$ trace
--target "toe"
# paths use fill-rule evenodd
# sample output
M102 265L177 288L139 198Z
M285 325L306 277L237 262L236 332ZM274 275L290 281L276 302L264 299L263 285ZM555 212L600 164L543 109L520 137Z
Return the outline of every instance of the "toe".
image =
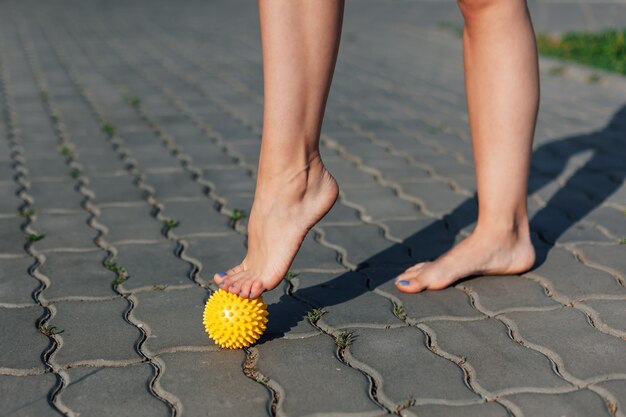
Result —
M242 271L242 272L236 274L231 277L229 277L228 281L228 285L224 289L231 293L238 294L239 294L242 283L246 281L245 280L246 271Z
M250 291L252 286L255 281L256 280L250 279L242 283L240 289L239 295L243 298L250 298Z
M395 285L399 291L407 293L415 293L420 292L426 288L426 286L419 278L417 274L413 271L409 272L406 272L397 277L395 281Z
M217 272L219 273L215 273L213 278L215 283L220 287L223 288L225 283L229 280L229 278L227 274L223 272Z
M236 266L235 267L228 270L227 273L228 276L232 276L242 271L243 270L243 266L241 264Z
M420 270L430 262L420 262L406 269L405 273L408 272L416 272Z
M261 282L257 280L252 283L249 294L249 298L257 298L261 295L264 289L262 284Z

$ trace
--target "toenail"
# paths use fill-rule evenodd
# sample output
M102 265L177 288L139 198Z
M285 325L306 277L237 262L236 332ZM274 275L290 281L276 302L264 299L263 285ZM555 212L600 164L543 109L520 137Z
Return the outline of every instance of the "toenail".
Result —
M253 296L253 292L250 292L249 295L251 298Z
M230 288L231 288L235 287L235 284L231 284Z
M398 280L396 283L403 286L407 286L411 283L407 280Z
M220 277L223 277L227 275L226 272L219 272L216 274Z

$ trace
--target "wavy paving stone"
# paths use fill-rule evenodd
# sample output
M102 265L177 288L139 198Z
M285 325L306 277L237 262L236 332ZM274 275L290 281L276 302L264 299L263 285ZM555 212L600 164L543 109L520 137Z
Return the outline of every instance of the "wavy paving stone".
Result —
M465 417L508 417L509 414L504 407L494 402L479 404L458 406L436 405L417 406L411 408L411 411L415 411L418 416L431 417L456 417L461 415Z
M128 273L129 279L124 282L124 288L130 290L146 286L161 285L178 285L191 284L192 282L188 276L191 266L176 255L177 245L175 242L166 242L164 243L144 243L121 245L117 247L118 253L115 259L116 263L126 269Z
M403 244L411 249L411 254L414 260L412 263L419 261L431 260L435 259L452 247L456 240L456 232L452 231L444 222L432 219L422 218L418 218L413 220L386 220L382 223L387 227L391 236L403 239Z
M620 274L624 278L626 278L626 257L623 256L624 250L624 246L612 245L603 245L581 244L576 245L576 250L582 253L584 259L596 265L607 267Z
M174 231L178 236L182 236L201 233L233 233L232 229L228 224L228 218L216 210L214 203L207 199L199 201L177 201L167 202L165 209L162 213L165 217L171 218L177 220L179 224Z
M68 370L70 382L63 390L61 396L63 401L69 408L82 415L97 416L124 415L138 415L143 414L153 416L171 416L170 409L148 391L148 383L152 378L154 370L149 364L139 364L134 366L119 368L99 368L89 367L72 369Z
M83 153L82 149L89 149L90 145L81 145L79 141L74 138L76 144L81 148L80 161L83 167L83 171L90 180L94 180L96 177L103 176L101 177L110 176L127 175L126 166L125 162L120 159L118 155L111 151L110 145L107 145L108 148L104 151L97 154ZM70 178L68 169L64 173L64 177ZM104 142L106 139L100 139Z
M112 287L112 282L117 276L102 265L107 253L101 251L91 251L89 252L53 252L46 254L46 261L38 270L50 279L50 284L46 289L46 298L53 299L68 297L101 297L112 296L116 294Z
M335 226L323 228L325 242L345 248L350 248L349 252L345 258L344 261L352 265L367 264L367 265L378 264L409 264L411 259L407 248L397 244L391 245L389 241L384 238L380 229L373 225L364 225L354 226Z
M257 367L260 372L276 381L285 391L282 409L286 415L295 415L302 416L317 413L355 414L360 416L379 415L382 409L369 399L369 384L365 376L358 371L339 362L335 356L335 346L332 339L326 335L320 335L300 340L275 339L258 344L259 356Z
M4 219L0 218L0 233L3 237L0 241L0 253L22 255L24 254L23 246L26 242L26 235L20 230L20 226L25 220L21 218L8 218Z
M544 263L531 272L546 279L560 295L574 299L582 298L589 295L598 294L612 295L617 294L622 294L626 295L626 288L622 287L610 274L599 270L588 267L577 261L573 254L562 249L558 248L553 248L550 252Z
M562 305L548 297L543 287L536 282L516 276L486 276L474 278L463 282L458 285L463 288L467 288L477 295L478 301L481 306L494 313L505 310L520 308L557 307Z
M491 392L503 391L511 389L518 389L530 386L537 388L545 388L566 387L571 386L554 373L550 361L541 354L518 344L509 338L507 328L500 322L492 318L468 322L444 321L429 322L428 326L434 330L439 347L447 352L466 359L467 363L475 369L475 380L483 387Z
M70 173L70 169L66 164L63 159L59 157L56 150L52 157L36 159L31 162L30 158L27 165L29 173L29 178L34 180L46 178L57 178L71 180Z
M12 181L10 175L2 176L0 173L0 180L6 179L8 183L4 184L0 183L0 195L4 196L0 201L0 213L13 215L17 213L20 205L21 201L17 195L12 198L16 191L16 185ZM0 161L0 165L4 162Z
M556 242L565 244L569 243L590 242L610 242L612 241L597 229L579 223L572 225L572 220L567 218L562 210L552 206L548 206L540 209L537 213L529 213L531 217L531 230L535 230L539 232L544 240L551 242Z
M43 370L44 364L41 359L42 352L48 347L49 343L48 338L39 332L37 325L39 320L43 313L42 307L37 306L32 307L15 309L0 308L0 332L3 336L2 343L2 349L0 349L0 367Z
M456 193L446 184L440 181L412 181L410 182L401 182L402 190L407 194L426 201L428 209L437 213L448 213L467 200L467 196ZM443 170L439 171L448 174L447 170Z
M329 223L348 222L360 222L359 212L355 209L347 206L338 202L337 202L320 222L319 225L322 226Z
M583 304L590 307L597 312L602 322L614 329L624 332L626 332L626 308L624 308L624 300L586 300Z
M307 318L307 314L312 308L303 301L288 295L289 282L284 281L274 289L263 293L262 297L264 301L268 306L268 320L267 327L265 332L260 340L270 340L274 338L283 337L295 338L308 336L320 333L320 330L312 326ZM291 282L297 282L300 278L293 278Z
M45 236L43 239L35 243L37 249L43 251L51 249L68 248L94 248L93 239L97 236L97 232L89 226L87 222L89 215L85 213L68 214L46 213L37 214L36 230Z
M515 324L521 337L530 342L544 347L559 355L564 363L565 369L576 377L582 379L617 373L626 373L626 342L620 337L610 336L595 329L591 326L582 312L572 308L563 309L547 312L524 312L506 313L506 317L510 318ZM603 361L598 361L597 357L602 357Z
M39 282L28 274L28 269L34 262L32 258L26 257L13 259L0 259L0 303L25 304L32 304L35 302L32 296L33 291L40 286Z
M144 201L145 193L134 184L134 179L128 175L119 175L121 176L101 177L90 178L88 188L95 193L94 201L99 205L122 202L127 203L131 202L138 203Z
M271 415L269 411L270 398L269 391L260 384L248 379L241 371L245 356L241 350L223 350L218 352L182 352L162 355L158 358L165 363L165 372L160 381L163 388L180 399L184 415L197 416L222 416L237 415L254 417Z
M310 269L322 270L326 269L335 270L342 267L336 251L316 242L313 233L309 233L303 242L290 268L295 270Z
M155 352L165 349L180 346L215 346L204 331L204 326L201 322L205 303L208 298L206 290L196 287L182 289L162 290L156 288L152 291L141 292L136 295L138 301L133 313L137 318L149 328L150 335L146 341L145 345L150 351Z
M185 172L179 173L153 173L145 175L145 182L156 190L155 194L157 199L162 200L180 197L203 197L203 187L194 181L191 177L189 173ZM139 156L135 156L141 163L141 157Z
M203 178L215 185L216 192L221 195L226 195L236 193L254 193L255 179L246 171L242 169L233 170L229 169L225 170L221 169L203 169Z
M55 303L57 313L49 324L57 327L63 340L62 346L56 353L54 358L57 363L64 364L76 362L104 360L109 361L137 361L141 359L135 348L135 343L139 340L140 332L132 325L124 320L124 315L128 308L128 302L122 298L113 300L92 302L75 301Z
M45 182L33 181L28 192L35 200L38 208L49 210L50 209L80 209L80 203L84 196L77 191L75 184L67 182Z
M607 417L611 415L608 410L604 401L599 395L589 390L582 390L569 393L557 394L547 394L525 393L508 396L505 398L519 407L525 416L560 417L564 416L571 417L587 417L592 416L603 417Z
M144 240L165 241L165 237L161 233L162 224L151 215L151 207L146 204L140 206L124 207L107 207L101 209L101 214L98 219L98 222L106 226L108 230L105 239L109 242L115 244L115 242L129 240Z
M56 384L56 376L49 374L32 376L0 376L0 390L3 399L12 399L3 403L2 415L8 416L21 417L42 416L40 417L56 416L60 415L48 404L48 394Z
M189 245L187 252L193 258L199 260L202 264L203 268L201 272L201 277L209 282L213 282L213 275L218 272L224 272L240 263L245 258L245 237L234 235L210 237L201 237L185 238Z
M345 159L334 156L324 159L324 163L344 191L346 187L365 186L371 186L374 184L373 179L373 175L362 171L359 167L352 162Z
M351 203L355 203L365 211L363 215L364 220L372 220L376 221L385 219L402 218L412 218L419 215L420 213L416 205L405 200L399 199L393 190L379 186L373 186L371 183L369 187L363 188L359 188L344 187L342 190L345 199Z
M374 370L382 379L381 384L377 387L380 392L391 400L395 404L400 404L408 398L423 400L471 401L479 399L478 395L470 390L465 383L463 372L459 366L431 352L426 346L426 339L424 335L419 329L411 327L390 329L354 329L355 341L350 348L351 356L359 362Z
M612 380L600 382L594 385L608 391L612 394L613 398L617 400L617 408L623 415L626 405L626 379L615 379L617 380Z

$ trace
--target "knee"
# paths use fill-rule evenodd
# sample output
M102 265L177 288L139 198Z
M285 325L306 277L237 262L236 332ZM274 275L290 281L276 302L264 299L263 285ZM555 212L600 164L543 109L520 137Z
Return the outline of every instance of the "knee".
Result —
M478 19L484 16L502 16L518 10L525 9L526 5L526 0L457 0L458 6L463 16L466 21Z

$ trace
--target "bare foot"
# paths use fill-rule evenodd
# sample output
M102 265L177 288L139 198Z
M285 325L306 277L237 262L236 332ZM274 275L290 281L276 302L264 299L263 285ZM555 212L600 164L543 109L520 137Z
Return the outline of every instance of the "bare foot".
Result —
M286 174L278 178L263 180L260 174L256 193L248 224L248 252L244 260L226 273L215 274L214 281L221 288L245 298L255 298L277 286L287 272L308 231L330 210L336 200L338 193L337 183L317 156L307 168L294 174Z
M508 275L526 272L533 266L535 259L535 253L527 230L520 233L505 233L483 232L475 230L470 236L433 262L423 262L415 265L396 278L395 283L400 292L415 293L428 289L433 290L439 290L447 287L462 278L474 275Z

